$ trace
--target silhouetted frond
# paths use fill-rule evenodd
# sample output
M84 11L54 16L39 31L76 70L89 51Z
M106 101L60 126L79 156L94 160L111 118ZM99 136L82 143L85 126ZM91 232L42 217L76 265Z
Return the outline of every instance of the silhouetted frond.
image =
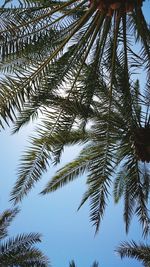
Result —
M137 244L136 242L132 241L133 242L125 242L120 245L117 249L117 253L121 256L121 258L125 257L134 258L142 262L145 267L149 267L150 265L150 247L146 244L141 244L143 243Z
M42 236L37 233L23 234L21 234L13 238L5 239L3 242L2 239L4 238L8 235L7 230L7 228L18 212L18 208L11 210L7 210L3 213L0 216L0 264L3 266L31 266L48 267L49 262L47 257L38 249L33 245L37 243L37 242L41 242L41 237Z
M12 210L7 210L3 212L0 216L0 239L1 239L7 236L8 234L8 229L7 229L12 221L19 211L18 208L16 208Z

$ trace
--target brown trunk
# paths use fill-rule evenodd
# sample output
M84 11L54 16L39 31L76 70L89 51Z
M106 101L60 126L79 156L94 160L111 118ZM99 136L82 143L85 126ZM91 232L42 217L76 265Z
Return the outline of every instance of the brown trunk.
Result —
M136 152L138 159L142 161L143 162L150 162L150 128L146 128L142 127L137 129L134 131L134 143Z

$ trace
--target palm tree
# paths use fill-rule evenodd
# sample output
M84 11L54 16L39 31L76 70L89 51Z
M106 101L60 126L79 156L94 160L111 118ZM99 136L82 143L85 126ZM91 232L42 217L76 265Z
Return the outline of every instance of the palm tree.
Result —
M2 79L0 86L1 121L1 125L4 126L4 121L14 120L17 111L22 110L22 106L29 101L30 97L36 94L38 95L41 88L49 92L55 90L56 94L65 82L71 79L71 87L69 91L63 89L64 93L67 93L69 99L71 94L75 93L78 78L83 69L85 63L92 62L93 67L88 74L94 78L96 72L108 82L111 99L116 71L115 58L118 56L124 67L126 72L125 81L127 85L129 81L129 73L143 65L148 73L150 69L150 53L149 49L150 35L149 27L142 10L143 0L88 0L47 1L39 0L19 0L20 5L16 7L14 0L5 1L0 10L0 18L1 22L0 37L1 70L7 73L13 72L12 78L10 75ZM140 45L140 53L133 51L134 44L138 42ZM147 77L147 86L149 86L149 74ZM91 98L94 89L91 88Z
M148 163L150 158L149 147L149 140L140 138L141 142L137 142L139 133L147 136L147 132L150 128L149 121L149 110L146 116L140 105L141 100L139 98L138 85L136 83L131 98L132 103L127 103L121 94L119 99L113 99L114 108L109 115L109 122L108 119L108 112L107 108L109 105L105 98L103 105L98 100L96 113L92 127L77 135L77 131L71 131L70 135L66 138L66 144L84 141L82 142L87 144L85 145L76 159L57 171L56 176L55 174L41 193L44 194L54 191L63 186L74 179L83 175L83 173L88 172L87 179L87 185L88 189L84 195L79 208L89 199L90 201L90 216L91 220L96 227L96 232L98 229L106 208L111 191L112 183L114 186L114 193L115 201L118 202L122 196L124 199L124 219L126 226L126 231L128 231L131 219L134 213L138 216L143 228L143 233L146 234L149 232L149 226L150 222L148 212L148 204L150 180ZM19 179L16 185L16 199L19 192ZM126 102L126 110L124 110L123 100ZM64 137L57 138L57 141ZM142 148L143 154L141 154L141 146Z
M1 33L2 69L7 73L13 71L13 75L2 79L0 87L1 121L2 127L11 120L16 120L14 132L18 131L24 124L42 114L42 120L36 133L36 137L31 137L31 146L22 158L17 181L12 193L11 199L16 203L21 200L41 177L42 173L47 170L50 159L57 165L59 161L65 145L76 143L88 143L77 160L78 167L73 163L62 170L50 182L43 193L49 192L71 180L87 169L90 174L87 180L88 190L83 200L91 199L91 218L95 225L97 231L105 209L108 192L115 166L120 167L115 184L115 199L118 200L123 195L125 199L125 208L124 215L127 231L133 212L138 215L143 225L146 234L149 228L149 221L147 209L147 202L149 190L149 178L147 170L141 171L141 161L149 162L148 137L145 145L143 136L147 136L149 132L149 102L140 97L141 93L132 81L134 73L142 63L145 68L148 75L150 63L149 45L150 35L149 28L142 11L142 5L144 1L135 0L117 1L92 1L88 4L85 0L58 1L27 1L20 1L20 6L16 8L3 6L1 10L1 17L3 21ZM140 42L141 51L138 55L133 49L134 42ZM141 100L147 108L147 116L141 109ZM145 89L149 91L149 74L147 78ZM92 130L87 129L89 120L93 125ZM145 150L144 157L142 153L143 147Z
M41 238L39 234L37 233L21 234L16 236L16 237L5 240L5 239L8 235L8 229L7 229L14 218L18 212L17 208L11 210L7 210L0 215L0 262L1 266L7 267L16 266L21 267L25 266L44 267L49 266L49 262L47 258L40 250L35 247L34 248L34 243L41 242Z
M74 261L71 261L69 265L69 267L76 267L76 265ZM98 267L99 266L98 262L94 262L91 267Z
M117 253L122 257L120 258L126 257L133 258L138 260L142 262L143 266L148 267L150 266L150 247L149 245L141 244L143 243L138 244L133 241L131 242L125 242L120 245L117 250Z
M32 144L22 158L18 174L19 176L11 195L11 199L16 203L21 200L41 177L42 172L46 171L50 159L55 164L59 162L61 154L65 145L72 144L82 143L84 146L79 156L72 162L61 168L50 181L42 192L42 194L46 194L57 189L80 176L85 172L88 172L87 179L87 191L84 196L80 206L81 207L85 201L90 200L90 218L98 231L100 223L104 215L105 209L107 205L112 186L114 184L114 196L117 203L122 196L124 199L124 219L126 226L126 231L128 231L131 219L134 213L138 216L143 228L143 233L147 234L149 230L149 218L147 206L148 202L150 181L149 178L149 167L148 163L150 158L149 149L149 138L139 138L139 133L146 137L149 131L150 125L149 103L146 96L146 92L141 95L138 82L130 84L129 92L124 82L124 68L118 64L118 75L115 81L115 90L112 96L110 108L109 88L105 82L98 76L95 82L96 84L94 97L89 106L88 99L89 95L82 96L84 101L80 103L80 90L85 89L81 86L85 84L89 76L88 69L93 66L85 66L86 72L79 78L83 81L79 85L79 91L77 90L76 94L78 98L67 99L63 96L55 97L47 100L51 108L61 109L62 103L66 103L65 109L66 113L66 123L60 124L60 128L56 128L52 133L50 132L52 125L53 117L46 108L45 113L49 113L45 119L45 124L39 128L39 137L32 138ZM69 116L74 119L71 126L69 126ZM141 147L144 152L144 157L141 153ZM21 126L21 120L16 127ZM57 112L52 115L56 116Z

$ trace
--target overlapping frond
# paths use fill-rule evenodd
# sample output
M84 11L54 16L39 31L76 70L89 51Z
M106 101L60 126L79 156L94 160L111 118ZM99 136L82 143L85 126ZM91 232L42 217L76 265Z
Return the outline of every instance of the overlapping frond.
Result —
M21 122L18 116L18 118L15 131L23 125L21 124L27 122L30 117L36 115L38 109L40 108L42 112L42 121L37 130L39 137L33 137L31 140L31 146L23 158L19 171L19 177L15 187L12 193L12 199L16 200L18 195L18 200L22 199L23 195L27 193L36 181L38 181L42 174L47 168L48 160L52 159L55 163L59 162L63 148L71 139L78 142L78 136L82 142L84 138L88 138L84 132L84 130L89 118L91 118L94 113L93 102L94 104L93 98L95 94L95 91L98 91L98 85L103 86L97 75L97 80L93 81L90 78L89 83L85 83L85 79L88 80L90 71L94 77L92 65L87 72L86 70L86 75L74 70L74 76L71 77L69 73L67 75L74 81L73 85L68 83L66 86L66 91L65 95L57 94L54 90L46 92L41 89L40 101L37 95L33 96L33 105L26 110L22 111L21 116ZM82 84L86 87L88 93L83 94ZM74 130L77 126L80 130L76 136ZM57 85L57 80L53 79L49 81ZM63 81L58 79L58 83ZM32 113L29 113L30 109ZM81 133L82 129L84 133ZM85 69L87 69L86 65ZM55 75L55 68L54 73Z
M59 2L55 1L21 1L18 7L13 7L13 0L11 8L3 5L1 12L1 17L4 21L1 27L1 54L3 61L4 69L8 70L11 69L15 71L15 77L4 80L1 84L2 95L0 101L3 105L1 115L4 120L12 119L11 109L16 113L15 106L18 110L18 99L22 104L28 100L27 93L30 95L41 87L43 80L40 76L44 76L46 81L51 71L50 68L53 63L65 53L73 43L76 47L70 56L70 63L67 64L70 69L74 64L74 60L78 61L82 54L82 63L77 71L79 72L83 69L85 61L90 61L94 53L98 56L93 60L93 65L98 65L106 71L106 65L108 60L110 68L106 76L111 82L111 92L116 71L115 63L115 59L122 46L126 52L127 48L131 52L128 53L125 68L129 70L129 59L135 58L137 63L137 56L133 49L133 44L136 40L137 36L140 36L140 42L142 41L146 55L144 58L148 67L149 63L148 49L149 41L149 30L148 25L141 10L142 2L135 1L130 8L123 1L114 11L111 4L104 9L97 3L92 2L71 0ZM112 41L112 51L108 58L110 36ZM137 18L140 13L142 27L139 27L139 23ZM135 37L132 43L131 36L135 32ZM97 42L96 51L94 47ZM8 26L11 20L11 27ZM131 14L128 13L131 8Z
M139 133L139 129L149 126L149 111L145 112L143 108L145 104L145 96L140 94L139 85L138 80L134 85L129 79L128 69L125 68L126 64L126 53L124 53L121 61L117 56L115 64L118 74L114 76L114 81L110 98L110 86L105 81L105 75L103 76L99 68L99 60L95 61L94 59L97 55L97 48L89 65L85 64L82 71L74 70L74 76L70 77L71 81L66 86L65 95L61 94L61 89L58 94L54 90L48 91L47 96L42 88L40 100L36 94L32 98L31 113L29 103L19 116L23 115L20 122L18 116L18 129L38 112L41 111L42 115L41 123L37 130L38 136L31 137L31 145L23 157L20 166L18 179L12 192L11 199L16 203L21 200L41 177L42 173L46 170L51 160L54 164L58 163L65 146L69 144L82 143L87 143L77 159L60 169L50 181L41 193L45 194L55 190L87 172L87 191L84 195L80 206L84 204L85 201L90 200L90 217L98 232L98 230L106 208L113 183L114 183L115 200L118 201L123 195L124 201L124 219L126 226L126 231L128 231L131 219L134 214L138 215L139 220L142 225L144 235L148 234L149 230L149 213L147 208L149 191L149 175L148 170L142 171L140 160L142 160L140 151L141 147ZM125 76L128 82L124 83ZM146 130L142 131L143 136ZM96 49L98 44L94 44Z
M43 125L38 129L39 137L35 137L31 139L32 144L28 151L27 151L23 157L22 162L20 166L19 173L19 177L15 187L12 193L12 198L16 201L21 200L24 195L31 189L35 182L39 180L43 172L46 171L50 158L55 164L59 162L61 154L65 145L69 143L78 142L78 140L82 141L88 137L81 132L77 133L73 131L71 135L70 133L75 121L75 115L69 114L64 108L57 105L49 110L43 110L44 116Z
M1 38L0 43L2 66L2 70L6 71L6 76L1 79L0 86L0 123L2 127L10 121L15 121L14 132L18 131L24 124L33 119L41 117L40 122L36 130L36 136L32 136L30 146L22 158L18 173L18 178L11 195L11 199L16 203L21 200L41 177L43 172L47 170L50 160L55 164L59 163L65 145L82 142L87 143L77 159L60 170L48 184L43 193L53 191L72 180L84 172L88 171L87 184L88 188L80 205L90 198L90 213L91 219L97 230L102 219L109 196L111 185L114 181L114 169L118 170L114 191L116 201L123 195L125 204L124 215L127 231L133 214L137 214L146 235L149 230L149 217L147 208L149 189L149 175L147 170L142 174L140 162L150 162L148 134L149 136L149 107L143 92L139 91L139 85L133 83L134 73L144 61L147 78L145 87L148 92L149 78L148 74L150 65L149 46L149 27L143 15L142 8L143 1L120 1L119 4L94 1L88 2L84 0L71 0L69 1L21 1L18 7L3 5L0 14L0 19L4 21L1 26L0 33ZM134 50L134 44L139 41L141 53ZM13 75L7 75L13 70ZM147 143L143 142L145 136Z
M145 148L144 154L147 155L146 148L148 144L143 145L142 147L139 145L143 143L143 140L141 136L137 139L137 132L149 127L148 117L149 117L148 113L145 113L144 98L140 93L138 80L135 84L129 87L130 90L126 90L123 94L122 100L123 102L123 106L127 106L124 111L120 105L120 111L123 116L120 120L122 131L122 136L120 140L120 145L118 151L119 164L123 164L119 168L116 179L114 185L114 192L115 200L118 201L122 195L124 198L124 218L126 225L126 231L128 231L130 222L133 214L137 214L139 220L142 225L144 235L148 234L150 222L149 218L148 203L148 193L147 189L149 188L149 167L145 169L140 161L146 161L146 159L143 160L142 152L141 151ZM147 132L147 130L144 130L144 134ZM146 137L143 138L146 139Z
M74 261L71 261L69 265L69 267L76 267L76 265ZM95 261L92 265L91 267L98 267L99 266L98 262Z
M69 267L76 267L75 262L73 261L71 261L69 265Z
M82 175L86 170L89 174L87 180L88 191L86 193L81 204L82 205L89 197L91 204L91 220L96 227L97 232L105 210L106 204L108 200L109 193L108 193L111 182L111 175L112 177L115 161L114 151L116 144L116 139L117 137L114 131L116 124L112 124L112 120L113 116L110 115L109 102L108 103L103 100L103 111L99 116L95 122L96 124L89 132L87 142L88 140L88 145L81 152L78 158L77 158L72 162L68 164L57 172L57 173L48 184L42 193L47 193L55 190L76 178L80 175Z
M91 220L96 227L96 232L98 231L100 223L104 215L104 212L107 205L110 191L111 181L111 177L112 177L115 164L115 153L114 155L115 148L115 144L113 141L113 131L111 126L101 122L101 126L97 121L97 128L93 129L95 133L93 137L93 142L91 142L91 150L87 151L93 158L91 159L91 163L88 170L89 174L87 179L87 183L88 189L83 198L80 207L82 206L87 199L90 199L90 211L91 209L90 216ZM110 118L111 124L112 122Z
M24 235L20 235L15 238L12 238L0 244L0 262L6 266L12 265L23 266L23 265L30 266L39 266L41 267L48 266L48 261L47 259L39 249L33 247L33 244L40 242L40 235L31 233L33 234Z
M123 195L124 201L124 219L126 226L126 231L128 232L131 219L134 214L137 214L138 217L143 229L143 234L146 235L149 233L150 222L149 215L148 206L147 189L149 188L149 184L150 178L148 173L144 174L142 173L138 163L136 162L134 158L133 159L129 158L124 164L124 165L121 171L118 175L115 181L115 191L114 189L115 199L118 201Z
M124 242L117 248L117 252L121 257L122 258L127 257L136 259L142 262L145 267L149 267L150 265L150 249L149 245L141 243L139 244L135 243L137 242L132 241L130 242Z
M3 212L0 216L0 239L1 239L7 236L8 234L8 229L7 229L12 221L19 211L18 208L16 208L12 210L7 210Z
M47 267L49 263L48 258L37 248L33 246L37 243L41 241L41 235L37 233L23 234L21 234L13 238L6 239L2 240L4 238L8 235L7 230L8 227L18 212L18 208L16 208L12 210L6 210L5 212L0 215L0 264L3 266L34 266Z
M44 194L45 194L49 192L57 190L60 187L64 185L78 177L80 175L84 173L88 167L90 163L90 159L93 157L91 155L87 155L86 151L82 151L82 152L79 158L75 159L73 162L69 163L64 167L58 171L51 181L47 184L46 188L41 192Z

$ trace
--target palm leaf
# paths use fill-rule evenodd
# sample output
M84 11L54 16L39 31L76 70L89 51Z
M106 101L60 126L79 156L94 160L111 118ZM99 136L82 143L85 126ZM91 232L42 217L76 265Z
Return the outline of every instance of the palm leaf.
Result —
M7 236L8 234L7 229L12 221L19 211L16 207L15 209L11 210L7 210L0 215L0 239L1 239Z
M10 238L6 240L5 237L8 235L7 229L11 222L19 211L17 208L11 210L7 210L0 215L0 263L4 266L34 266L47 267L49 263L48 259L40 250L35 247L34 248L34 243L41 242L41 235L37 233L23 234L18 235L14 238ZM2 242L3 237L5 240L3 241Z
M133 241L131 242L125 242L120 245L117 249L117 253L122 257L120 258L127 257L128 257L136 259L142 262L145 267L148 267L150 264L150 247L148 245L140 243L141 244L137 244L137 243Z

